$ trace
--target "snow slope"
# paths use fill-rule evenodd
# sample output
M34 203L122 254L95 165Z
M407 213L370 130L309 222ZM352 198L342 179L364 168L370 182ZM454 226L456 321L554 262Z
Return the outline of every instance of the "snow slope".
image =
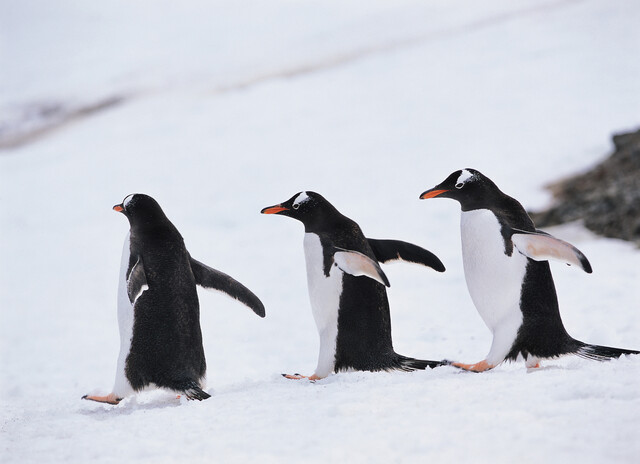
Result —
M528 373L521 362L476 375L446 368L414 373L344 373L313 383L283 380L281 372L313 373L318 341L308 302L300 224L287 218L259 215L259 210L305 189L318 191L360 225L369 237L410 240L435 252L448 268L444 274L405 264L387 265L395 351L415 357L479 361L489 349L490 335L471 303L465 285L460 253L458 204L445 200L418 201L418 195L461 167L477 167L530 209L550 201L543 184L592 164L610 150L610 132L637 127L640 107L640 6L631 0L509 1L232 2L187 0L180 3L114 0L97 2L27 0L0 3L0 120L20 127L31 122L51 129L29 144L0 152L0 458L5 463L326 461L377 462L636 462L640 451L640 359L632 357L602 364L570 357L544 363L543 369ZM268 317L259 320L250 310L219 294L201 292L202 327L208 364L208 401L190 404L165 391L146 392L115 407L80 401L82 394L110 391L119 347L115 306L120 253L128 223L110 209L132 191L152 194L182 233L192 256L239 279L264 301ZM573 336L586 342L640 348L640 251L629 244L593 236L576 224L550 231L580 248L592 262L594 274L552 264L565 326ZM118 106L58 125L16 117L25 105L55 102L78 108L113 96L124 98Z

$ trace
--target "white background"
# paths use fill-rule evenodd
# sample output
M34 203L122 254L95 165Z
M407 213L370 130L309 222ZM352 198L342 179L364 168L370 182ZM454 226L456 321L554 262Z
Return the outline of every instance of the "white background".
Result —
M418 195L461 167L477 167L527 208L541 209L551 200L543 185L593 165L611 151L610 134L637 128L640 121L640 6L633 0L519 1L184 1L174 2L109 0L103 1L0 1L0 114L11 131L50 123L44 117L18 117L24 105L51 102L75 109L115 96L125 99L117 107L67 123L26 145L0 152L0 458L4 463L213 462L559 462L636 462L640 453L640 359L634 356L602 364L570 357L545 362L535 373L516 362L479 375L448 368L412 373L343 373L315 383L283 380L280 372L312 374L319 341L308 303L300 223L287 218L259 215L260 208L286 200L300 190L316 190L360 225L368 237L408 240L435 252L448 268L444 274L404 263L383 267L389 278L394 347L401 355L478 362L488 353L491 337L468 297L461 262L458 203L446 200L418 201ZM254 291L266 305L266 319L221 294L200 292L202 328L208 364L208 401L189 403L163 391L144 393L113 407L79 400L83 394L110 392L119 348L116 301L119 260L128 221L110 209L132 191L151 194L182 233L193 257L235 277ZM565 326L574 337L590 343L640 349L640 251L629 243L595 237L576 224L549 231L581 248L595 268L592 276L560 264L552 265Z

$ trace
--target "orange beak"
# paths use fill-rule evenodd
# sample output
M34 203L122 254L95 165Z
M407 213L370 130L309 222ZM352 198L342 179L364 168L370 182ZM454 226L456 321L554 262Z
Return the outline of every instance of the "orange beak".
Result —
M124 207L120 204L118 205L113 206L113 210L118 212L122 212L124 211Z
M283 211L287 211L289 209L284 207L280 205L274 205L276 206L267 207L262 210L261 211L262 214L275 214L279 213Z
M420 199L428 199L436 197L443 193L447 192L449 190L429 190L420 195Z

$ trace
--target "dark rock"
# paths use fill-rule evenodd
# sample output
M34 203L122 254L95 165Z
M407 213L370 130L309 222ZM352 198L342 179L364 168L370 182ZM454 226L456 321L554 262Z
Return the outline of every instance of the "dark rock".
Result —
M554 195L554 204L549 210L531 214L536 226L542 228L568 222L581 220L587 228L600 235L632 241L640 246L640 129L636 132L614 135L613 140L615 150L610 156L587 172L555 182L547 187Z

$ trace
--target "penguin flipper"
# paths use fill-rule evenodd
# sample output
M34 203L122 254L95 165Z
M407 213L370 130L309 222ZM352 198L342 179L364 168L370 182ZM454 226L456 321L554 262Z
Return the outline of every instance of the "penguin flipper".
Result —
M591 265L585 255L575 247L567 242L556 238L549 234L541 231L530 232L517 229L513 229L512 242L519 252L525 256L537 261L554 260L577 266L588 273L592 273Z
M127 281L127 292L129 299L132 304L137 300L148 287L145 270L142 262L142 258L138 257L137 261L130 270Z
M264 306L258 297L246 287L228 275L212 268L190 257L191 268L195 278L196 284L206 289L210 289L222 292L239 301L254 311L259 317L265 317L265 310Z
M430 251L418 246L407 242L396 240L383 240L367 238L369 244L378 260L383 263L387 263L399 260L422 265L430 267L439 272L445 272L445 267L438 257Z
M378 263L362 253L335 247L335 251L333 255L333 264L346 273L355 276L360 276L364 275L371 278L388 287L390 287L388 279L380 267Z

